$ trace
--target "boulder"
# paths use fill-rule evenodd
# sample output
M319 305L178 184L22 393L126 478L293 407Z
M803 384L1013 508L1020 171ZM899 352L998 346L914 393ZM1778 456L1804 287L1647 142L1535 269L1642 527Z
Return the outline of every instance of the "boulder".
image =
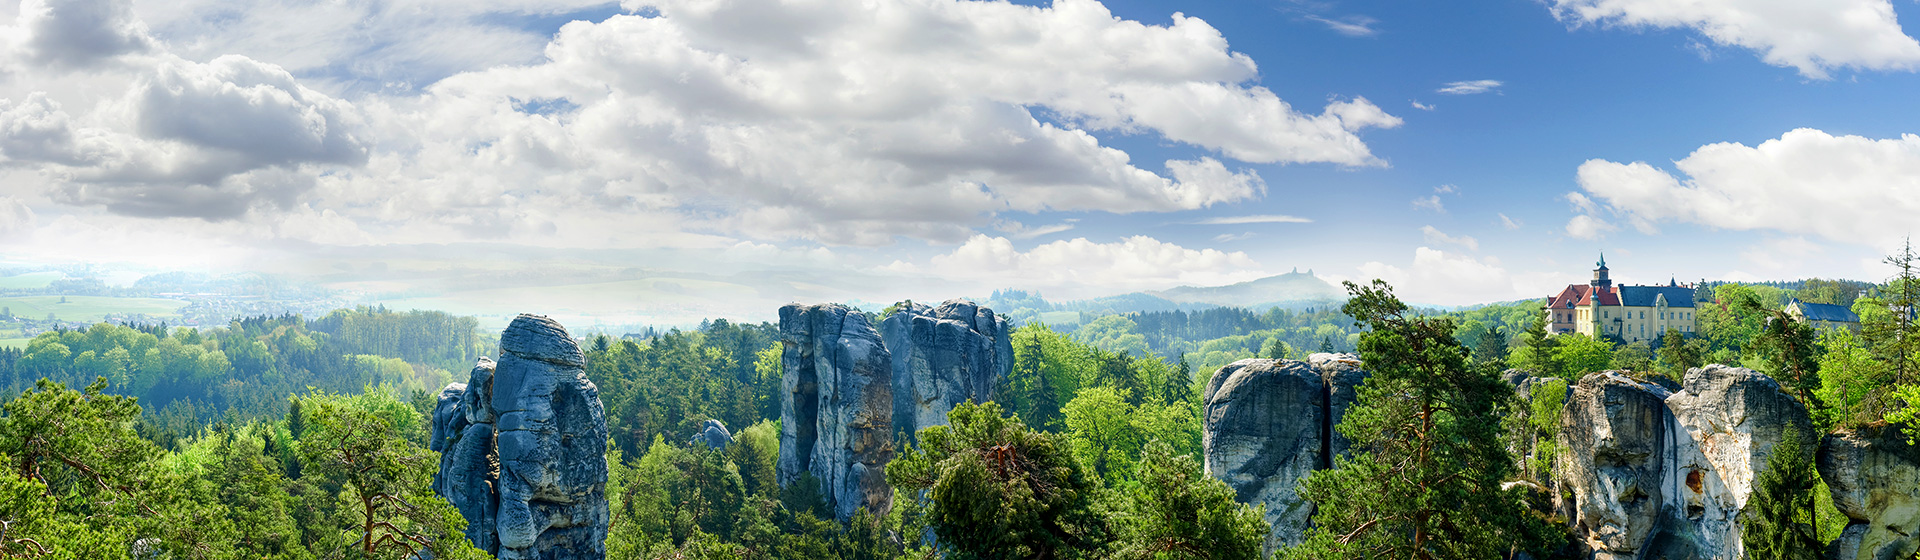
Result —
M1772 378L1745 368L1712 365L1688 370L1678 392L1615 372L1590 373L1571 389L1556 437L1562 450L1553 469L1557 485L1572 499L1561 508L1570 514L1575 541L1597 558L1682 558L1734 560L1743 557L1739 518L1756 478L1777 445L1790 444L1812 453L1812 428L1807 411ZM1788 442L1783 435L1790 429L1801 436Z
M946 424L948 412L957 404L968 401L983 402L994 400L997 384L1012 371L1012 350L1008 322L989 309L966 300L950 300L935 308L909 303L882 322L878 330L891 359L893 411L892 424L894 431L912 439L920 428Z
M1831 433L1825 437L1817 456L1817 469L1829 486L1836 507L1850 519L1842 537L1829 547L1828 558L1835 560L1876 560L1909 558L1920 550L1920 448L1908 444L1898 427L1881 424Z
M1206 473L1227 483L1234 490L1238 502L1264 504L1264 516L1272 527L1263 548L1266 554L1301 541L1309 525L1313 507L1297 493L1298 482L1316 469L1329 468L1332 455L1344 452L1347 443L1331 430L1353 401L1353 390L1367 375L1352 355L1316 354L1308 362L1248 358L1223 367L1211 376L1204 395L1203 447Z
M703 429L692 438L689 444L702 444L711 449L723 449L731 443L733 438L723 423L716 419L708 419L703 424Z
M538 559L543 560L604 559L609 517L605 495L607 426L596 388L586 377L583 353L558 323L545 317L520 314L501 335L501 359L496 363L481 359L466 384L453 383L442 391L434 416L432 445L444 454L434 488L453 503L469 523L467 536L480 548L502 560Z
M885 482L884 466L893 456L891 423L894 411L892 358L866 314L839 304L804 305L794 304L780 308L783 378L781 441L776 475L782 487L791 483L806 471L818 478L829 509L839 520L848 520L862 507L879 516L891 506L891 489Z

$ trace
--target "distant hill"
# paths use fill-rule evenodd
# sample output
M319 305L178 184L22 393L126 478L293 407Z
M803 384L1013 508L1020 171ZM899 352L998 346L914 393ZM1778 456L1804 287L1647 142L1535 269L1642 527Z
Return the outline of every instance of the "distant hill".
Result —
M1160 291L1134 292L1098 298L1060 302L1049 302L1036 293L1017 290L1000 290L982 303L1019 322L1042 319L1053 325L1071 328L1082 312L1093 316L1134 312L1193 311L1217 307L1237 307L1260 311L1275 307L1299 309L1344 301L1344 291L1308 272L1296 272L1224 286L1208 287L1183 286Z
M1259 309L1309 302L1331 302L1344 300L1344 291L1309 272L1296 271L1285 274L1219 287L1199 287L1183 286L1161 291L1150 291L1145 294L1178 304L1204 304L1210 306L1226 306Z

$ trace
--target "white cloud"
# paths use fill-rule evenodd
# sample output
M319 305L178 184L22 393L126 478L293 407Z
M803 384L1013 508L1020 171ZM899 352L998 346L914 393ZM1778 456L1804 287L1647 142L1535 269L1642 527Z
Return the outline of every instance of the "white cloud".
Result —
M1680 176L1641 162L1625 164L1595 159L1580 165L1577 180L1595 208L1585 210L1589 215L1600 209L1617 214L1639 230L1652 231L1662 222L1691 223L1720 229L1775 231L1793 235L1813 235L1839 242L1881 246L1910 234L1920 209L1920 135L1906 135L1896 139L1871 139L1858 136L1835 136L1815 129L1798 129L1753 147L1735 143L1707 144L1674 164ZM1588 198L1579 192L1568 197Z
M1902 31L1890 0L1824 0L1815 2L1788 0L1549 0L1554 16L1569 23L1661 28L1692 28L1717 44L1755 50L1767 64L1795 68L1805 77L1826 80L1829 70L1846 67L1870 70L1911 70L1920 65L1920 43Z
M1587 214L1582 214L1570 219L1565 228L1567 234L1577 239L1590 240L1599 239L1607 233L1618 229L1614 225L1606 221Z
M1241 163L1328 163L1344 166L1383 166L1357 134L1363 129L1396 127L1402 121L1362 98L1335 98L1315 113L1303 112L1258 84L1258 67L1204 21L1175 14L1166 26L1122 20L1092 0L1062 0L1046 8L956 0L794 3L760 0L634 2L624 8L647 15L568 24L545 45L543 60L463 59L456 53L414 53L430 43L478 52L513 51L507 35L407 38L422 21L384 14L364 0L327 3L187 0L144 8L171 49L119 49L116 69L82 75L41 63L1 92L5 157L30 174L8 173L6 187L66 205L95 206L132 216L182 216L268 224L277 212L311 212L377 239L408 242L487 240L620 246L802 238L832 244L884 245L902 237L959 243L1006 212L1160 212L1197 209L1263 197L1267 185ZM329 68L359 65L404 67L423 80L438 76L397 58L416 54L468 70L417 90L407 87L355 95L350 103L293 80L289 67L349 81L388 75L381 70L334 75ZM504 14L540 14L579 8L522 2L473 7L433 0L411 11L442 9L451 29ZM1185 159L1144 162L1095 138L1095 133L1153 136L1202 151ZM106 8L96 30L142 29L125 15L129 0L48 0ZM224 48L288 59L286 67L248 56L217 56ZM392 44L378 56L356 57L381 43Z
M1000 220L994 224L994 229L1017 239L1029 239L1066 231L1074 229L1077 219L1069 219L1062 223L1040 226L1031 226L1012 220Z
M1378 34L1378 29L1372 27L1379 22L1375 19L1367 16L1357 15L1332 18L1314 15L1305 15L1306 19L1320 23L1339 34L1351 37L1371 37Z
M1516 230L1521 228L1525 224L1521 221L1510 217L1503 213L1499 213L1500 225L1508 230Z
M1246 215L1242 216L1228 216L1209 218L1193 222L1196 225L1233 225L1271 223L1312 223L1311 219L1287 215Z
M1495 91L1504 84L1498 80L1482 79L1484 80L1476 80L1449 82L1435 92L1456 95L1468 95L1485 93Z
M1444 184L1435 188L1434 191L1437 194L1460 194L1457 186L1450 184Z
M136 19L129 4L122 0L23 0L20 5L19 28L9 31L16 34L22 54L33 63L66 68L87 68L122 55L145 52L154 46L143 23Z
M1438 195L1430 195L1432 196L1421 198L1417 198L1412 201L1412 205L1417 208L1423 208L1442 213L1446 211L1443 203Z
M932 257L925 267L896 264L892 269L897 272L935 271L948 278L960 277L987 280L1003 285L1033 286L1046 289L1050 297L1074 299L1149 289L1161 289L1181 285L1222 285L1266 277L1259 264L1242 252L1225 252L1213 249L1190 249L1142 235L1111 243L1100 243L1081 238L1051 242L1021 252L1006 238L976 235L950 253Z
M275 63L320 84L314 87L339 95L351 91L411 92L455 73L539 61L552 31L522 24L535 19L563 19L567 14L599 18L611 11L606 0L411 0L400 4L383 0L170 0L137 2L133 10L179 55L196 60L207 60L231 53ZM578 14L590 10L599 14Z
M12 240L24 235L31 233L35 225L36 217L32 210L15 197L7 196L0 196L0 241Z
M1215 237L1213 241L1223 243L1237 241L1248 239L1256 236L1255 232L1244 232L1237 234L1222 234Z
M1360 265L1361 282L1376 278L1386 280L1403 300L1412 303L1447 305L1462 305L1529 298L1544 297L1556 286L1573 278L1561 273L1534 274L1509 272L1496 257L1475 258L1426 247L1420 247L1415 250L1412 262L1404 267L1374 261Z
M1435 106L1423 104L1417 101L1410 101L1412 107L1424 111L1431 111L1435 110Z
M1470 250L1478 250L1478 241L1470 236L1450 236L1430 225L1421 228L1425 241L1430 244L1457 245Z

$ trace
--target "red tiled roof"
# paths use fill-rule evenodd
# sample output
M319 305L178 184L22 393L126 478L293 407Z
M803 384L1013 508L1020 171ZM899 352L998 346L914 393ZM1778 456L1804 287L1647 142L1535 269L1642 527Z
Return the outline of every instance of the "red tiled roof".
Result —
M1567 286L1560 294L1550 299L1546 307L1558 309L1591 305L1596 297L1600 306L1620 306L1621 302L1617 287L1599 288L1593 286L1576 284Z

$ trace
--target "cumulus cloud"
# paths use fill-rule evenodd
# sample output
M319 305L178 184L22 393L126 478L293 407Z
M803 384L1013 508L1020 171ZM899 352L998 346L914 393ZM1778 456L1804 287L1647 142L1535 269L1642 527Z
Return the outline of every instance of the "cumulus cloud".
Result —
M1431 111L1436 110L1434 106L1421 103L1417 101L1410 101L1412 107L1424 111Z
M1595 215L1614 214L1641 231L1655 231L1662 222L1688 223L1729 230L1769 230L1795 235L1813 235L1840 242L1880 245L1910 234L1920 204L1920 136L1910 134L1888 139L1833 135L1815 129L1798 129L1751 147L1737 143L1709 144L1673 164L1678 174L1642 162L1624 163L1595 159L1580 165L1577 176L1584 193L1570 193L1569 199L1588 200L1588 208L1567 227L1570 234L1599 233L1611 228Z
M1586 214L1581 214L1570 219L1565 228L1568 235L1577 239L1590 240L1595 240L1618 228L1614 225L1602 219Z
M0 89L0 155L13 170L8 185L58 203L103 208L123 215L268 222L276 212L331 216L315 237L443 242L482 240L624 246L796 239L847 245L883 245L905 237L957 244L1011 212L1177 212L1260 198L1267 185L1246 163L1385 165L1358 136L1366 129L1397 127L1402 121L1363 98L1335 96L1316 109L1295 107L1260 85L1258 67L1206 22L1177 14L1160 26L1122 20L1093 0L1062 0L1046 7L950 0L785 2L758 0L627 2L624 15L563 25L535 61L458 73L427 86L358 94L351 103L291 77L342 65L405 65L382 57L357 62L349 40L308 36L325 32L412 44L386 15L362 27L340 27L364 12L367 2L185 0L144 9L167 40L117 50L121 63L109 71L61 74L50 61L28 69L46 93ZM1099 140L1106 135L1145 135L1193 149L1177 159L1145 161ZM104 8L94 30L143 29L122 0L44 0ZM487 7L447 6L447 19L577 9L578 2L551 8L519 0ZM238 28L256 24L280 39L243 39L209 28L210 13ZM226 48L288 58L286 67L219 51ZM477 51L499 50L500 43L435 39ZM305 45L310 38L313 54L266 45Z
M135 17L130 4L124 0L24 0L21 4L18 29L21 52L30 62L66 68L86 68L125 54L145 52L154 46L144 24Z
M1475 80L1450 82L1437 89L1437 93L1457 95L1471 95L1497 91L1499 87L1503 86L1503 82L1498 80L1483 79Z
M1593 24L1628 27L1691 28L1717 44L1755 50L1767 64L1794 68L1808 78L1827 79L1831 69L1852 68L1867 70L1911 70L1920 65L1920 43L1902 31L1890 0L1831 0L1816 2L1781 0L1698 0L1681 2L1669 0L1550 0L1549 6L1556 18L1575 24Z
M372 156L369 173L328 188L359 205L377 204L371 197L401 197L397 209L443 209L455 184L476 202L512 196L522 205L590 203L609 208L699 209L690 219L708 230L759 238L801 238L836 244L876 245L907 237L960 243L1000 212L1091 211L1122 213L1196 209L1259 197L1266 189L1258 174L1226 161L1380 165L1354 132L1399 125L1400 120L1361 98L1332 101L1318 114L1304 114L1250 81L1257 75L1252 59L1229 50L1219 32L1200 20L1177 15L1167 27L1120 20L1095 1L1066 0L1045 8L978 2L788 3L740 0L724 2L633 4L659 17L616 16L600 23L569 23L547 48L548 63L458 75L438 83L416 100L396 100L375 110L410 151ZM1154 134L1219 154L1160 162L1158 174L1090 134L1099 131ZM550 110L527 110L527 100L545 100ZM411 185L398 192L375 183Z
M1191 249L1145 236L1135 236L1106 244L1081 238L1051 242L1021 252L1006 238L976 235L947 254L932 257L924 269L952 275L991 280L1005 284L1048 288L1048 294L1073 299L1148 289L1161 289L1182 285L1222 285L1265 277L1260 265L1243 252L1225 252L1213 249ZM921 267L896 265L895 271L919 271Z
M1510 272L1496 257L1477 258L1426 247L1417 247L1409 264L1401 266L1375 261L1365 263L1358 268L1363 280L1382 279L1394 286L1397 294L1404 300L1414 303L1446 305L1465 305L1545 296L1556 284L1571 280L1567 275L1558 273L1538 274Z
M15 197L7 196L0 196L0 241L10 241L31 233L35 226L36 216L29 207Z

